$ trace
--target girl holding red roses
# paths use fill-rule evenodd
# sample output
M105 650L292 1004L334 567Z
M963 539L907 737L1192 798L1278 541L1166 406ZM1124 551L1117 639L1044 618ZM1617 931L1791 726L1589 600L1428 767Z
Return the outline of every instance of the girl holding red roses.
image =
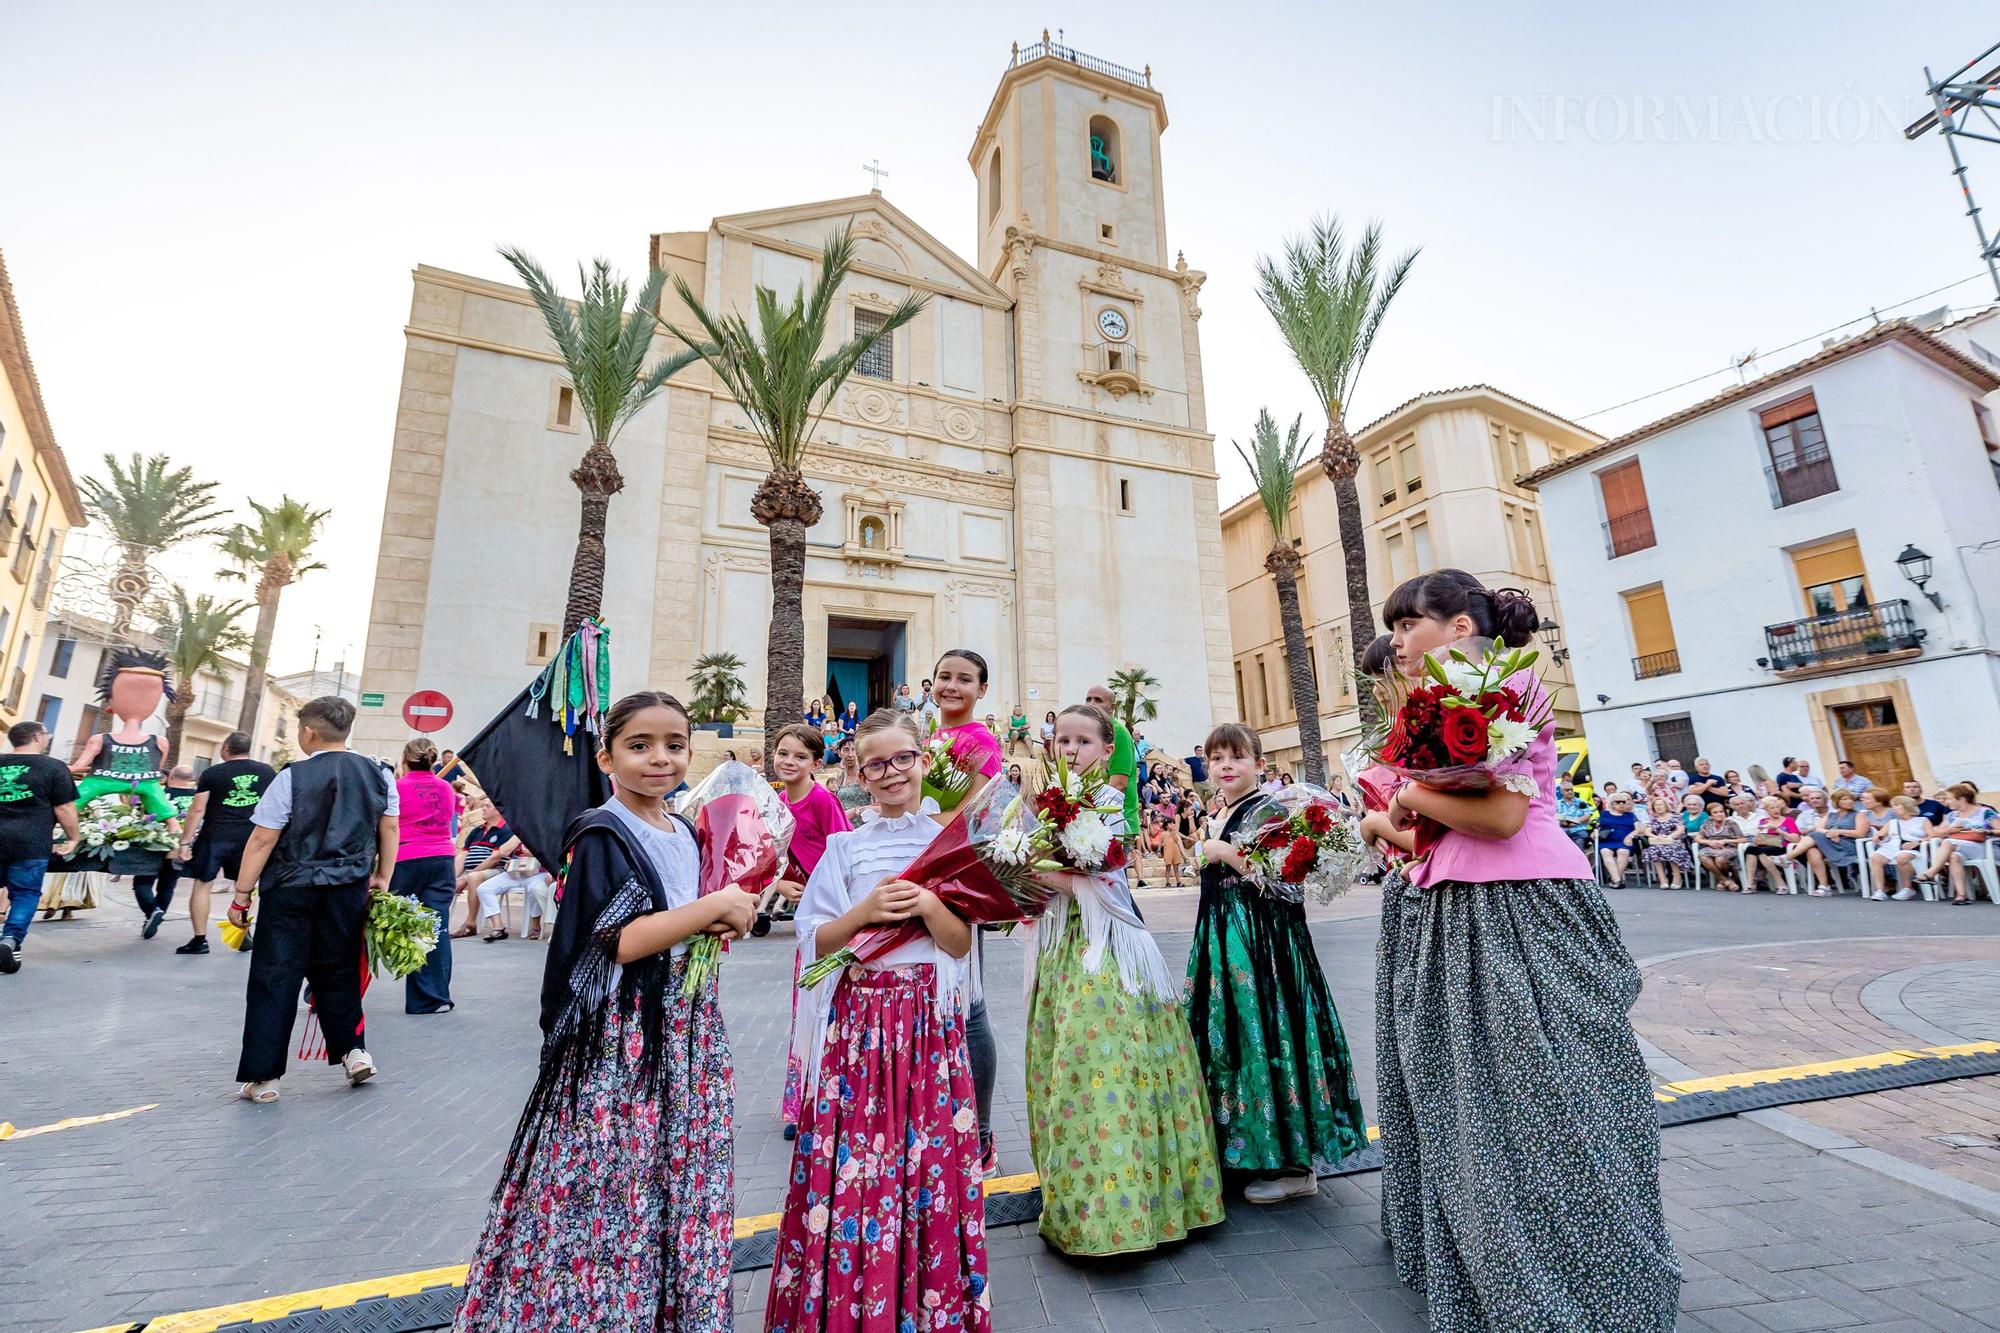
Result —
M1428 819L1444 831L1407 873L1416 891L1400 895L1401 918L1383 940L1393 954L1378 971L1378 1012L1391 1027L1405 1114L1384 1119L1384 1160L1415 1157L1422 1171L1384 1172L1384 1224L1404 1280L1427 1296L1432 1328L1672 1330L1681 1278L1660 1205L1658 1127L1652 1091L1627 1011L1639 992L1640 977L1585 860L1555 820L1554 739L1545 727L1520 755L1497 766L1495 785L1483 792L1441 792L1410 782L1389 795L1383 815L1394 830ZM1518 590L1489 590L1464 571L1444 569L1406 581L1383 608L1397 667L1420 696L1424 656L1477 638L1525 646L1540 622L1532 602ZM1443 767L1484 757L1486 735L1474 739L1453 708L1442 720ZM1536 675L1525 669L1508 680L1526 717L1541 716L1544 695Z

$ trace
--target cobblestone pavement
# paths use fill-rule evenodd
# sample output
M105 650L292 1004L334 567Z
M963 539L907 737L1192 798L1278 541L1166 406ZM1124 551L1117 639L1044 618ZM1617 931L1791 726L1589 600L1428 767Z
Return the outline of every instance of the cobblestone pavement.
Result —
M0 1117L22 1127L158 1104L131 1117L0 1144L10 1262L0 1273L0 1330L66 1330L464 1261L532 1074L540 951L534 944L457 942L456 1014L403 1016L397 984L370 992L370 1046L384 1074L357 1092L324 1067L293 1070L277 1107L254 1108L232 1097L246 958L174 956L180 924L143 943L130 902L116 901L71 923L37 923L20 974L0 979ZM1667 1131L1663 1180L1687 1271L1684 1329L1989 1328L2000 1324L2000 1226L1983 1213L1738 1119ZM1761 947L1673 959L1650 969L1641 1028L1676 1059L1706 1074L1911 1045L1916 1038L1879 1015L1904 1013L1944 1030L1963 1011L1990 1018L2000 911L1631 891L1613 898L1634 954L1647 958L1724 945ZM991 1238L996 1329L1421 1329L1421 1300L1397 1286L1377 1229L1374 1176L1329 1181L1318 1200L1265 1211L1235 1205L1222 1228L1144 1260L1080 1265L1050 1253L1028 1228L1001 1228ZM737 1060L739 1213L776 1209L788 1150L777 1131L789 950L777 939L740 944L725 965L725 1005ZM1372 957L1377 899L1360 891L1316 915L1314 938L1352 1040L1364 1095L1373 1097ZM989 949L988 986L1003 1063L996 1121L1006 1171L1029 1170L1021 1097L1019 943L1002 938ZM1185 953L1194 895L1149 889L1141 899L1171 958ZM738 1278L743 1327L756 1327L767 1274ZM1843 980L1801 976L1801 956L1838 961ZM1819 1046L1779 1029L1774 1014L1794 1015Z

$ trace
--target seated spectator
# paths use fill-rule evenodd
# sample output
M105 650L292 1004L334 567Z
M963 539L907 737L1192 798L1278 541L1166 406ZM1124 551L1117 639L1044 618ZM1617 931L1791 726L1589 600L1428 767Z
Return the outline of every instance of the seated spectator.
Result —
M1874 825L1875 847L1869 858L1874 901L1889 900L1885 883L1887 867L1895 866L1898 886L1893 900L1906 901L1915 898L1917 894L1911 883L1917 859L1922 854L1925 842L1932 836L1932 824L1919 813L1917 802L1907 796L1899 795L1890 799L1891 815Z
M1719 803L1711 803L1706 810L1707 817L1694 839L1696 853L1721 891L1738 892L1742 887L1738 881L1739 860L1737 852L1748 838L1742 828ZM1750 802L1747 796L1741 798L1747 811Z
M1914 780L1907 780L1902 785L1902 793L1917 802L1920 814L1935 826L1943 821L1949 812L1941 797L1924 797L1921 784Z
M1724 777L1713 772L1711 762L1705 758L1696 758L1694 772L1690 776L1684 794L1700 798L1703 811L1710 802L1725 802L1732 793Z
M849 700L839 719L841 732L845 735L849 736L853 735L860 720L857 701Z
M1029 736L1029 722L1023 706L1017 704L1008 722L1006 741L1007 750L1011 754L1017 744L1023 751L1031 752Z
M815 699L808 702L803 717L803 721L816 729L823 729L828 713L824 699Z
M1646 827L1647 839L1643 855L1647 866L1664 867L1671 881L1662 887L1677 889L1683 887L1682 873L1693 865L1686 845L1687 833L1681 815L1674 801L1668 795L1657 795L1649 801L1649 816Z
M1598 817L1599 856L1602 867L1613 889L1622 889L1624 878L1631 861L1631 840L1638 821L1633 811L1631 797L1621 792L1609 796L1605 807Z
M1829 867L1845 868L1857 866L1859 841L1869 836L1870 825L1855 792L1844 788L1831 793L1831 808L1810 835L1812 846L1807 853L1807 862L1814 875L1815 885L1811 891L1814 896L1827 896L1832 890L1829 877Z
M1760 870L1771 893L1785 893L1790 887L1784 867L1784 855L1798 836L1797 828L1782 796L1764 797L1757 813L1752 816L1747 847L1750 854L1744 886L1744 892L1756 892Z
M913 694L909 685L905 682L898 685L894 701L894 706L898 711L907 713L916 711L919 703Z
M1706 805L1702 797L1690 791L1681 801L1680 806L1685 833L1691 838L1707 820Z
M1012 764L1007 768L1006 779L1008 783L1018 789L1022 787L1024 783L1023 771L1020 764Z
M1579 795L1572 780L1566 776L1560 779L1556 810L1560 829L1582 850L1587 849L1597 818L1596 809Z
M508 939L505 900L508 893L520 890L523 896L524 938L532 940L541 938L541 924L553 886L549 877L533 856L521 852L501 860L490 860L473 875L479 903L482 927L489 921L498 923L483 936L484 943Z
M1791 863L1807 862L1810 852L1817 846L1811 835L1822 826L1829 811L1828 792L1822 788L1802 788L1801 803L1791 812L1798 835L1786 849L1785 860Z
M1857 796L1874 785L1871 779L1858 773L1855 766L1850 760L1843 758L1838 761L1839 776L1832 785L1836 789L1846 790Z
M465 915L462 927L451 932L453 938L468 938L478 933L479 914L475 875L492 857L508 857L520 848L519 841L487 797L474 787L466 791L466 809L456 839L459 848L456 887L465 897Z
M1666 761L1667 776L1669 781L1676 790L1676 802L1679 794L1684 794L1689 786L1691 780L1678 759L1670 759Z
M1824 789L1826 784L1823 779L1812 774L1810 761L1800 757L1796 762L1796 770L1802 795L1804 789Z
M1978 800L1978 788L1969 782L1961 782L1946 789L1943 794L1952 807L1937 829L1943 836L1930 868L1917 878L1935 882L1942 873L1948 872L1955 905L1970 905L1973 900L1969 893L1966 860L1971 859L1991 860L1993 856L1993 835L2000 832L2000 817Z
M1000 740L1002 734L997 721L996 714L988 713L984 719L984 726L996 742Z
M1761 765L1753 764L1748 767L1748 784L1749 794L1759 802L1766 796L1782 794L1780 785L1772 779L1767 771Z
M1721 787L1716 794L1721 804L1727 809L1735 796L1749 790L1738 770L1725 770L1722 776Z

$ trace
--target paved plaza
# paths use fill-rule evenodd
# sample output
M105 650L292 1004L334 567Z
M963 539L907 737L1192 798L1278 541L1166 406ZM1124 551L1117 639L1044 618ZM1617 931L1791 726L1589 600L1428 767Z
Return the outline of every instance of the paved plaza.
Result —
M384 1074L357 1092L323 1067L294 1069L279 1105L258 1109L232 1097L246 958L174 956L180 921L143 943L136 909L116 898L73 922L35 925L22 973L0 980L0 1118L22 1128L149 1107L132 1115L0 1143L10 1262L0 1274L0 1329L58 1333L466 1261L534 1068L539 945L457 941L456 1014L413 1019L401 1013L401 984L380 983L369 995L369 1044ZM1685 1330L1990 1329L2000 1316L2000 1077L1835 1100L1664 1131L1666 1205L1685 1264ZM1662 1079L1729 1073L2000 1036L2000 909L1627 890L1613 899L1634 954L1650 963L1636 1021ZM1225 1225L1146 1259L1077 1263L1054 1255L1027 1226L996 1228L989 1247L996 1330L1423 1329L1422 1300L1398 1286L1378 1229L1376 1175L1326 1181L1317 1200L1266 1210L1233 1204ZM789 941L779 938L739 943L724 966L725 1006L737 1062L738 1214L777 1210L788 1153L776 1116L788 1014ZM1314 934L1372 1103L1375 894L1364 890L1315 914ZM997 1124L1004 1171L1029 1171L1021 1082L1020 943L992 941L986 980L1003 1061ZM1186 954L1192 891L1145 890L1141 900L1171 959ZM759 1328L767 1272L738 1275L739 1325Z

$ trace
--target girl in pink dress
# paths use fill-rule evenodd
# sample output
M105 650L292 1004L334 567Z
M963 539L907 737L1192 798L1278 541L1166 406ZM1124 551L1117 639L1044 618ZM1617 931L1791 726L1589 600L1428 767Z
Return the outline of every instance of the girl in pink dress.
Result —
M786 873L768 891L753 934L768 933L773 897L796 906L833 833L850 831L851 825L836 795L813 779L825 753L819 731L802 722L782 728L772 751L773 765L781 785L782 794L795 820ZM794 1139L800 1114L801 1066L796 1054L789 1059L781 1110L786 1140ZM796 1023L798 993L795 987L792 994L793 1019ZM795 955L794 981L801 964Z

